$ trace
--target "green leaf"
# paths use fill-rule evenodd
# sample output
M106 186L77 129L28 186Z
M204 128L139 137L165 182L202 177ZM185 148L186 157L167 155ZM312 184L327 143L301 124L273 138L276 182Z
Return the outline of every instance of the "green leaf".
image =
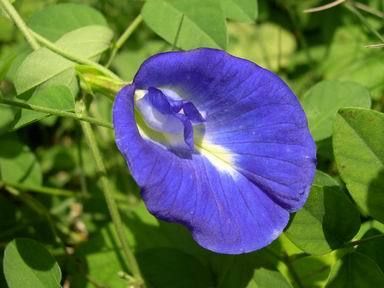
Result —
M24 99L29 104L35 105L48 108L52 108L57 109L63 111L73 111L75 103L74 101L74 97L68 87L64 86L48 86L44 87L40 86L31 96ZM21 109L15 120L12 129L15 130L39 120L50 115L43 113L25 109Z
M308 199L304 207L295 214L291 223L286 232L291 241L304 251L308 253L317 255L324 254L340 247L357 233L360 226L360 219L358 211L348 197L340 189L337 182L324 173L318 171Z
M40 48L29 55L18 68L16 75L15 84L18 95L46 81L68 69L74 67L74 63L51 51L46 48ZM70 32L61 37L55 44L60 48L67 52L83 58L88 58L88 59L97 57L109 47L113 34L110 29L103 26L87 26Z
M298 276L301 281L303 287L308 288L316 288L323 287L326 283L331 270L331 266L336 262L336 258L335 253L330 253L325 255L319 256L312 256L300 257L293 261L292 265Z
M380 238L367 240L368 241L363 244L359 245L356 251L369 257L376 262L376 264L380 267L383 272L384 270L384 249L382 249L384 246L384 237ZM383 236L384 232L384 228L382 223L379 229L373 227L366 232L361 239L369 239L370 237L374 237Z
M197 257L176 247L172 247L172 243L166 238L163 231L157 226L141 223L142 229L146 229L138 232L140 220L136 218L137 223L133 229L134 232L129 234L131 245L135 250L137 259L146 280L150 287L209 287L213 286L210 272L208 268L203 265ZM118 272L122 270L122 264L119 258L116 254L116 245L115 238L110 237L115 234L112 225L108 225L93 235L91 240L81 246L76 255L79 267L74 269L81 271L86 267L88 276L97 283L111 287L124 287L124 280L118 276ZM74 275L76 284L85 281L84 274L77 271L71 271ZM148 239L144 238L143 232L147 232ZM139 241L144 239L147 242L142 245ZM131 219L127 226L133 223L133 219ZM150 222L157 221L156 219L150 220Z
M371 104L370 91L359 84L353 82L331 81L329 80L320 82L307 91L302 100L303 107L307 116L311 133L316 141L322 140L332 135L333 123L339 109L345 107L357 107L370 108Z
M153 40L149 41L146 41L145 45L139 49L131 50L127 49L118 54L112 64L113 68L115 68L118 73L124 80L131 81L141 65L145 60L151 56L164 50L168 45L166 42L157 40Z
M373 97L381 96L381 91L384 87L382 79L384 78L384 71L382 68L384 64L384 60L380 49L368 49L364 46L373 41L368 38L364 25L345 25L337 29L334 33L333 40L327 52L326 57L320 66L324 75L325 79L335 79L356 82L370 89Z
M257 18L258 12L258 1L256 0L221 0L224 13L225 14L227 18L239 21L252 22Z
M183 49L189 49L201 47L226 48L227 39L225 19L219 0L149 0L144 5L142 11L142 15L147 25L155 32L167 41L172 44L177 40L176 46ZM180 22L182 24L177 38Z
M13 125L15 117L16 117L17 113L19 113L19 109L6 105L4 105L0 104L0 135L1 135L9 131ZM4 97L1 92L0 90L0 97Z
M365 214L369 214L378 220L384 223L384 195L383 191L384 187L384 114L372 110L364 109L359 109L347 108L339 111L335 122L334 129L333 143L335 158L339 172L353 198Z
M278 287L285 288L292 287L282 275L280 272L272 270L271 266L276 266L276 263L271 262L276 262L276 258L268 259L270 255L266 249L251 253L240 255L213 255L213 268L218 277L218 287L223 288L241 287L252 288L261 288Z
M336 262L336 263L332 268L330 276L328 282L326 286L328 288L361 288L384 287L384 275L375 262L368 257L359 253L354 252L346 255Z
M34 240L24 238L20 238L14 240L7 245L4 254L3 264L5 277L9 288L59 288L61 279L61 271L56 261L42 245Z
M11 134L0 136L0 179L9 182L27 184L33 186L40 186L42 182L42 175L40 166L35 156L28 147L19 141L15 135Z
M208 268L203 265L198 259L191 255L176 249L170 248L154 248L141 252L137 255L140 266L146 280L151 287L165 287L184 288L207 287L214 287L212 277Z
M57 40L66 33L85 26L96 25L107 26L107 22L101 13L89 6L84 4L64 3L65 4L60 4L49 6L33 14L29 20L28 25L31 29L52 41L56 41Z
M251 281L248 285L247 288L268 288L273 287L286 288L290 288L292 287L287 281L279 272L265 269L264 268L260 268L255 270L253 277Z
M282 67L287 67L292 59L293 52L296 50L296 40L294 36L291 32L276 24L267 22L262 24L230 23L228 27L230 38L228 49L230 53L236 56L248 59L263 67L276 71Z

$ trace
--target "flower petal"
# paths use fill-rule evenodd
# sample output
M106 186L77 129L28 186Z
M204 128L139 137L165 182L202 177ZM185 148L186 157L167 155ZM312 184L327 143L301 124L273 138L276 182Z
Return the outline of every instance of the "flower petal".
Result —
M153 142L142 138L135 123L133 97L135 85L128 85L116 97L113 110L115 132L117 145L127 161L132 174L142 189L142 196L148 208L153 214L162 219L183 224L190 229L195 240L205 248L221 253L236 254L252 251L265 246L277 238L287 224L289 217L289 213L276 203L261 190L244 176L234 169L228 170L218 170L206 157L196 154L190 159L181 158Z
M296 97L283 81L272 73L248 61L234 57L222 51L211 49L198 49L186 52L172 52L159 54L148 59L141 67L132 84L122 89L115 98L113 114L117 146L124 156L133 176L142 190L143 198L149 210L159 218L186 225L199 244L213 251L232 254L244 253L264 247L277 237L287 224L289 213L301 208L307 197L315 172L315 145L309 132L305 115ZM134 119L134 89L145 90L155 87L176 101L171 109L183 109L184 117L201 124L184 132L186 138L197 131L193 141L195 152L183 158L140 134ZM191 103L195 109L190 109L185 103Z
M193 104L199 111L204 113L205 127L203 138L200 144L208 146L204 150L226 159L225 153L229 153L232 160L230 164L288 211L293 212L301 208L307 198L314 175L316 162L316 147L308 129L305 115L295 95L279 77L249 61L231 56L223 51L212 49L197 49L186 52L175 52L159 54L150 58L144 63L135 77L134 82L140 90L151 86L173 91Z

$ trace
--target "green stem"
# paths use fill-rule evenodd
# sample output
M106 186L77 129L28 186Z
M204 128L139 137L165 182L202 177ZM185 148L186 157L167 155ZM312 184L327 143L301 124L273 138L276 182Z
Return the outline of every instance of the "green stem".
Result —
M290 260L289 255L285 255L283 258L283 260L289 271L289 272L293 278L299 288L303 288L305 287L302 282L293 265L292 266L291 258Z
M6 181L1 180L0 183L0 187L3 186L7 186L12 187L16 189L24 191L28 191L37 193L46 194L54 196L58 196L73 197L80 194L75 193L71 191L60 189L41 186L42 187L36 186L31 186L19 183L14 183Z
M107 172L97 143L95 135L90 125L85 122L81 122L81 126L85 137L95 161L96 168L99 174L103 192L111 218L115 228L118 239L122 248L122 251L125 257L126 263L131 271L133 276L136 280L136 287L145 287L144 281L141 274L139 266L134 255L129 246L126 238L126 234L118 208L113 196L113 190L107 176ZM78 110L78 113L83 113L84 110L81 106Z
M126 29L116 42L114 46L109 59L106 65L106 68L110 66L118 51L125 43L141 23L143 20L143 18L140 13Z
M27 26L14 7L9 1L10 0L0 0L0 2L4 9L22 33L29 44L36 51L39 47L39 45L35 38L32 36Z
M109 123L90 117L86 116L82 116L74 113L60 110L46 107L39 106L27 103L20 101L1 98L0 99L0 104L4 104L7 105L35 111L57 116L71 118L77 120L88 122L94 125L100 126L108 128L113 129L113 126Z
M177 44L180 34L181 28L183 24L184 18L184 14L182 14L180 19L178 27L176 33L174 41L172 45L172 49L170 50L174 51L176 48Z
M288 254L281 255L273 250L272 248L266 246L265 251L268 253L279 261L283 262L286 267L288 270L288 271L299 288L304 288L304 286L292 263L290 258Z
M380 235L376 235L361 239L349 242L346 246L348 247L359 246L357 245L363 244L369 242L373 240L375 240L379 239L384 238L384 234L378 234Z
M384 18L384 13L369 6L363 3L358 2L354 1L351 1L351 4L357 8L365 12L373 15L378 17L382 19Z
M120 78L115 74L111 71L103 66L93 61L79 57L68 52L55 45L55 44L37 33L32 30L29 29L30 32L36 40L42 44L43 46L56 53L70 60L80 64L92 66L93 67L105 75L106 75L116 80L120 80Z

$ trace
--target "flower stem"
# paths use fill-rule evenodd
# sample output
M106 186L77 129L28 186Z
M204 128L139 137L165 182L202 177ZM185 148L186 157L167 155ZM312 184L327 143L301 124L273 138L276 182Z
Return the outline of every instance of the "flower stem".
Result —
M140 13L126 29L116 42L114 46L113 47L111 54L108 61L106 65L106 67L109 67L110 66L118 51L124 44L136 29L140 24L143 20L143 19Z
M141 274L139 266L134 255L129 246L127 241L126 234L120 214L116 203L113 196L113 191L110 183L107 176L107 172L97 143L95 135L89 123L81 122L81 126L87 142L89 146L96 165L96 168L99 174L103 192L111 218L115 228L118 239L122 248L122 252L123 252L126 263L130 270L136 281L133 287L145 287L144 281ZM84 113L84 109L80 106L77 110L80 115Z
M92 66L93 67L105 75L106 75L116 80L120 80L120 78L115 74L111 71L103 66L93 61L79 57L68 52L55 45L54 43L30 29L29 30L30 32L37 41L45 47L54 52L70 60L80 64Z
M299 276L296 271L296 270L292 264L290 257L287 254L283 256L283 260L287 268L293 279L296 283L299 288L304 288L304 286Z
M384 234L378 234L373 236L361 239L349 242L346 246L351 247L351 246L355 246L369 242L373 240L375 240L379 239L384 238Z
M81 195L68 190L59 189L55 188L40 186L31 186L19 183L14 183L2 180L0 182L0 187L3 186L7 186L12 187L19 190L26 191L30 191L32 192L46 194L54 196L58 196L73 197L77 195Z
M0 99L0 104L3 104L24 109L31 110L57 116L71 118L77 120L88 122L94 125L100 126L108 128L113 129L113 128L112 124L91 117L78 115L74 113L60 110L52 108L44 107L35 105L20 101L1 98Z
M32 49L37 50L39 47L39 45L35 38L31 34L27 26L14 7L9 1L10 0L0 0L1 5L16 25L22 33L29 44L32 48Z

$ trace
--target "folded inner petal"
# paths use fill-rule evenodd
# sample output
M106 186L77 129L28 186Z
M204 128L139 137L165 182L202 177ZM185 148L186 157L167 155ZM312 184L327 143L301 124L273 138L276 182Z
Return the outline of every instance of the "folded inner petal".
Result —
M182 100L179 96L175 97L175 94L168 91L175 99L164 94L164 92L154 87L150 87L143 94L143 90L138 90L135 100L135 106L139 112L136 116L141 133L146 137L164 146L170 150L180 154L190 153L194 153L194 131L192 123L197 124L202 123L204 119L196 108L191 102Z

